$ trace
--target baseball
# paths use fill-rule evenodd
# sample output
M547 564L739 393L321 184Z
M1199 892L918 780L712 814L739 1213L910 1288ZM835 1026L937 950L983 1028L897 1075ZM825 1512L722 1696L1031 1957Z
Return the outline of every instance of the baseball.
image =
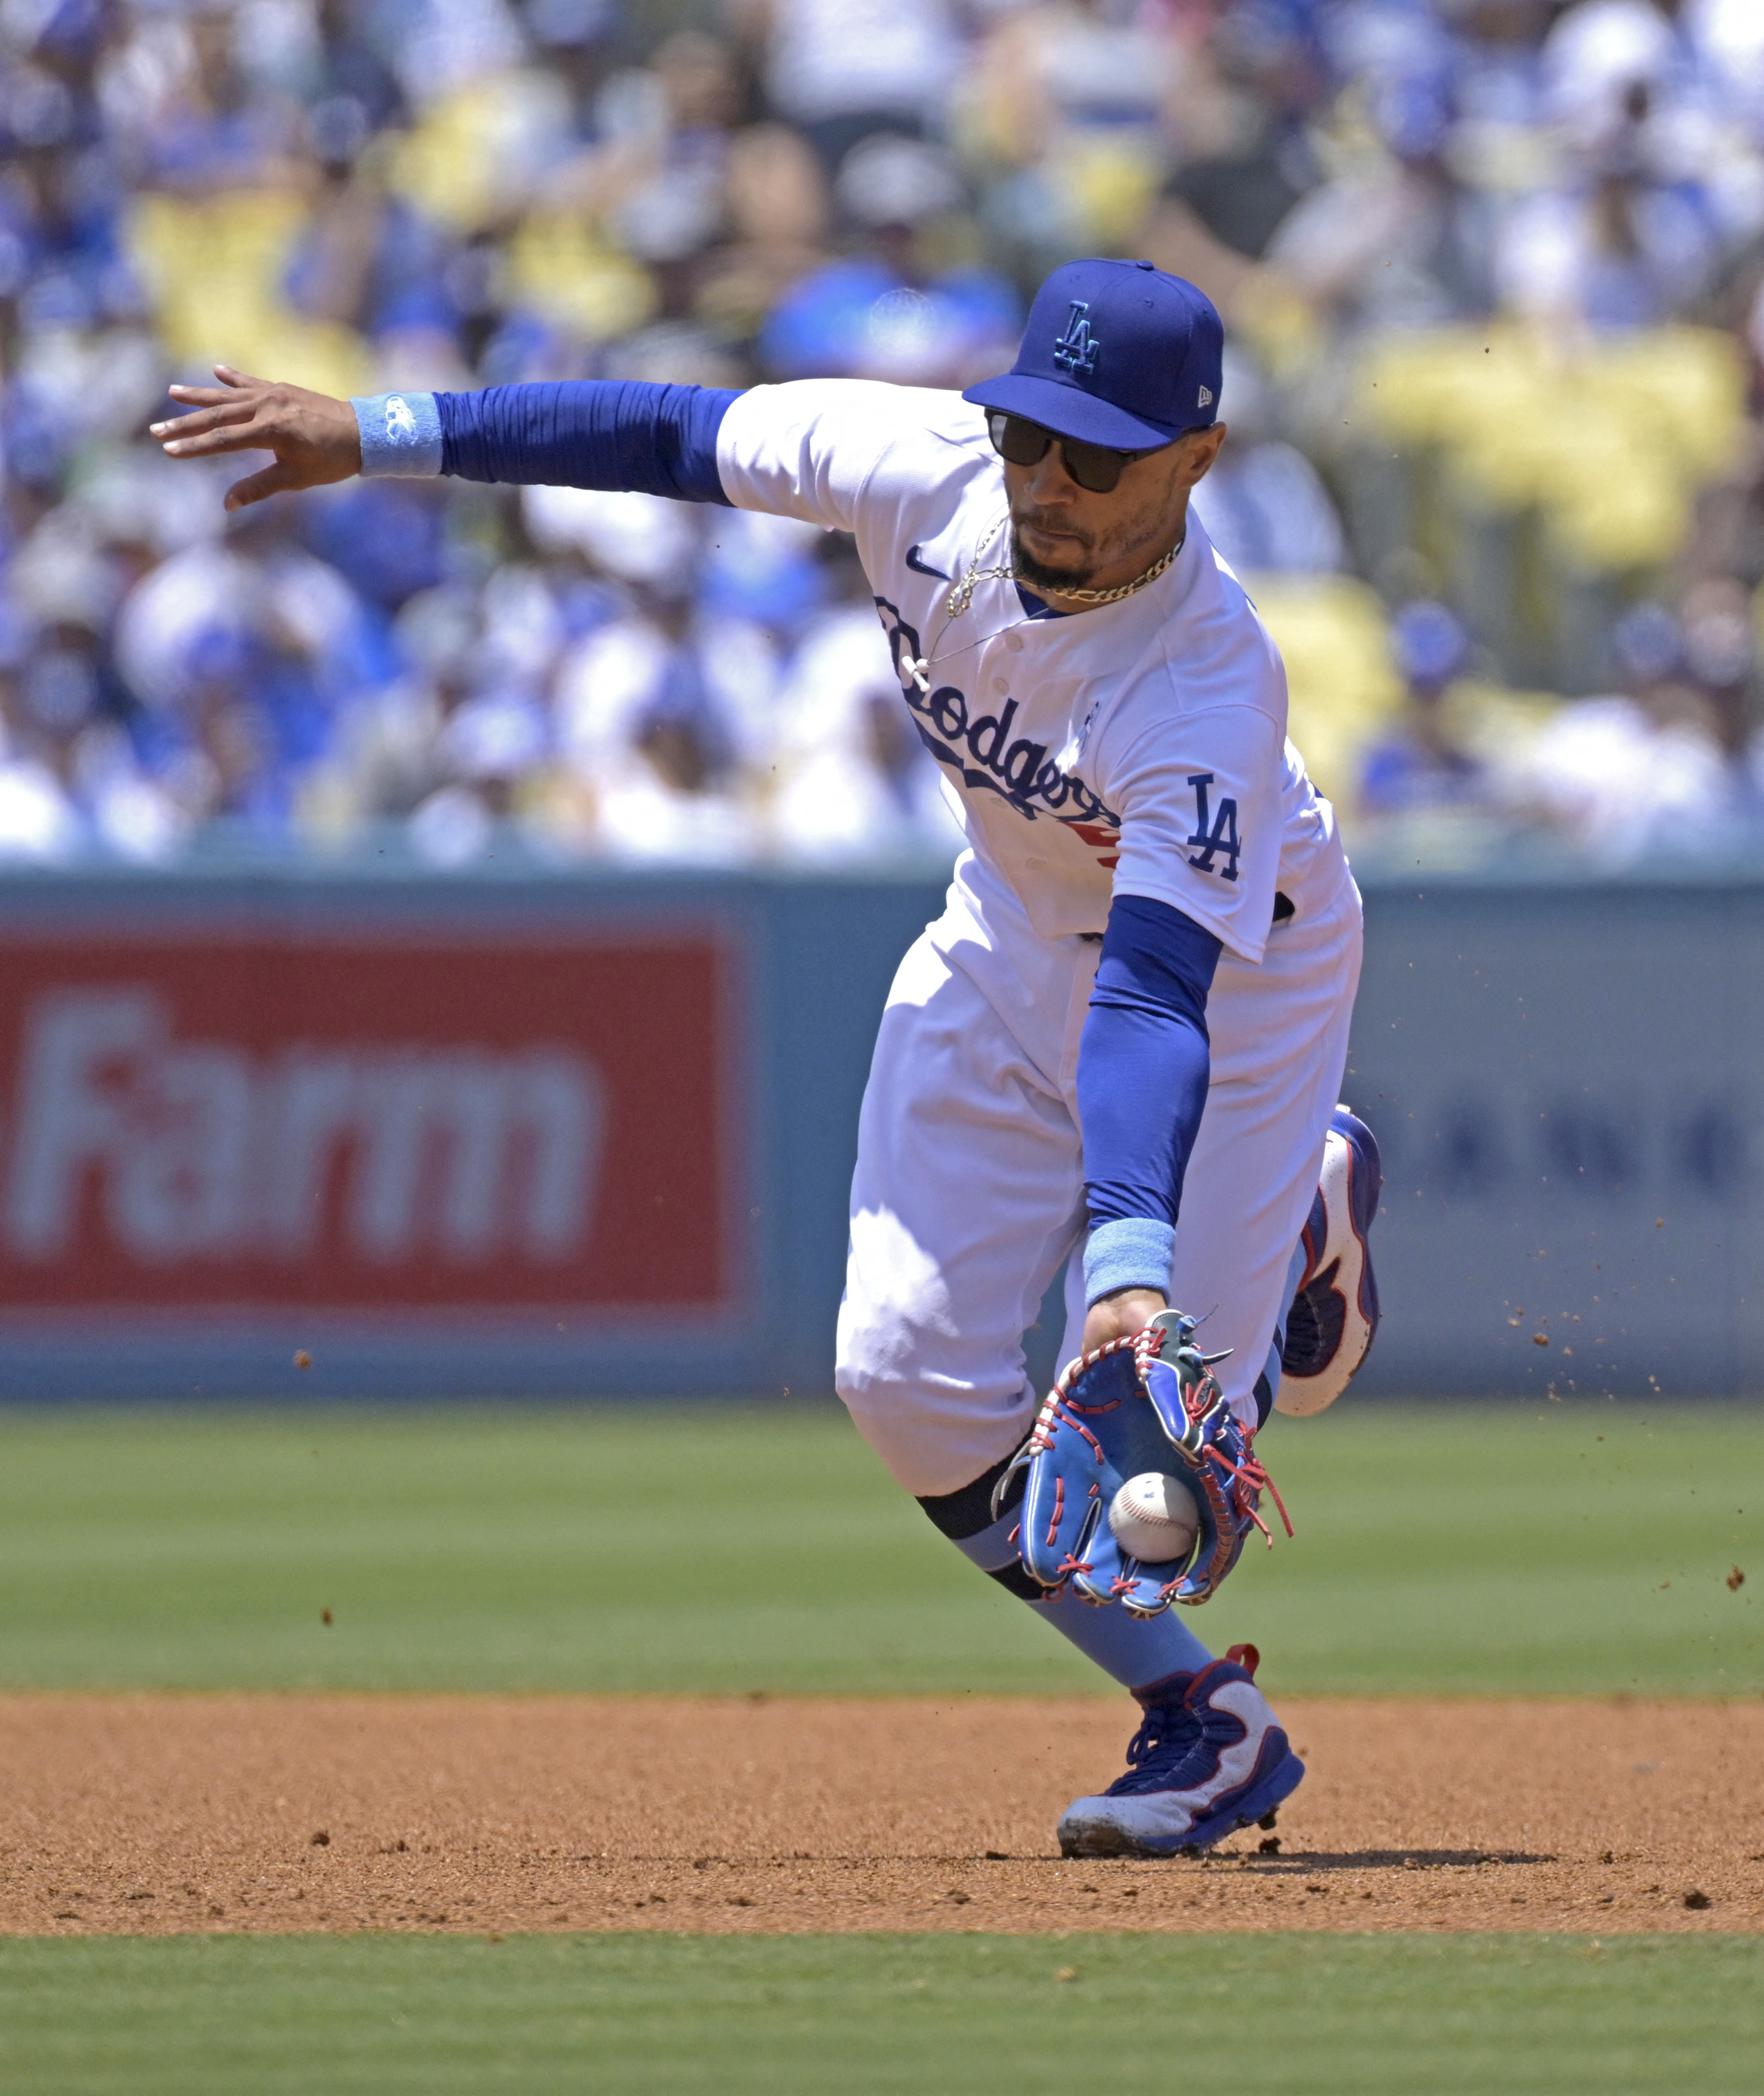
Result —
M1123 1552L1142 1562L1159 1564L1185 1559L1199 1531L1198 1511L1191 1491L1179 1478L1166 1474L1149 1471L1131 1478L1120 1487L1109 1509L1109 1523Z

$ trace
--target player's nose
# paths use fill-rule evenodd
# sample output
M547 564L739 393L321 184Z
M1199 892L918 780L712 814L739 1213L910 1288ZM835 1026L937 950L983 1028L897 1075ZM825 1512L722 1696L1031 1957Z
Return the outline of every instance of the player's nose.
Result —
M1029 471L1023 491L1037 507L1069 504L1079 491L1066 468L1061 446L1055 442Z

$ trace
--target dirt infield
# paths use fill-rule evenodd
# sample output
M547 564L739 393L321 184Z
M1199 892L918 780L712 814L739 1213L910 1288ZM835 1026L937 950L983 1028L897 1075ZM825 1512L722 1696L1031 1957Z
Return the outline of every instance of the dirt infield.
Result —
M392 1929L744 1931L1373 1928L1754 1931L1764 1925L1764 1706L1751 1704L1285 1700L1283 1708L1312 1775L1282 1814L1277 1854L1246 1833L1203 1862L1066 1863L1054 1855L1053 1826L1065 1801L1116 1773L1132 1709L1111 1701L974 1698L846 1701L592 1698L24 1696L0 1699L0 1931L7 1933Z

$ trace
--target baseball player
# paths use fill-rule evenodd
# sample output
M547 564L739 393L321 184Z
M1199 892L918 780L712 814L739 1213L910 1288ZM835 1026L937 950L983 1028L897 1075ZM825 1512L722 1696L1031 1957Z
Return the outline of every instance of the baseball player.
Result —
M1253 1648L1215 1657L1170 1605L1205 1600L1234 1563L1268 1485L1253 1445L1271 1410L1315 1412L1338 1395L1370 1346L1378 1313L1366 1241L1381 1183L1371 1135L1338 1101L1361 954L1361 906L1333 820L1286 736L1286 678L1273 640L1187 503L1222 445L1220 317L1196 287L1141 261L1081 260L1057 269L1037 294L1014 369L959 395L866 382L810 381L736 391L634 383L542 384L341 401L219 369L219 387L172 389L189 413L153 430L180 457L267 448L275 457L231 490L229 508L363 472L622 489L778 513L854 535L910 713L967 834L943 913L906 955L887 1001L861 1118L836 1380L858 1427L945 1536L1133 1693L1144 1711L1123 1776L1067 1810L1059 1836L1068 1855L1194 1852L1271 1814L1304 1772L1255 1681ZM1116 1536L1117 1489L1156 1473L1178 1480L1193 1529L1167 1563L1148 1563ZM1070 1365L1044 1403L1026 1380L1022 1334L1063 1269Z

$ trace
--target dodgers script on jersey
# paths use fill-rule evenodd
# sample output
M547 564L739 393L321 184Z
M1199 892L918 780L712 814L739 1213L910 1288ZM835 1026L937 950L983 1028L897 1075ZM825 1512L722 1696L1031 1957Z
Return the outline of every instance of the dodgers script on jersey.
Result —
M1308 914L1325 908L1348 876L1327 804L1317 797L1286 736L1286 677L1276 649L1239 583L1219 561L1191 512L1184 549L1165 575L1132 597L1072 617L1031 617L1010 579L983 580L965 612L949 615L950 590L976 562L1008 563L1003 466L988 441L984 412L952 395L861 382L812 381L752 390L731 405L718 435L718 465L724 488L736 505L785 513L854 535L919 735L937 761L974 854L956 877L997 937L1010 941L1015 918L1040 939L1102 932L1113 893L1146 896L1183 910L1245 962L1263 958L1278 893Z

